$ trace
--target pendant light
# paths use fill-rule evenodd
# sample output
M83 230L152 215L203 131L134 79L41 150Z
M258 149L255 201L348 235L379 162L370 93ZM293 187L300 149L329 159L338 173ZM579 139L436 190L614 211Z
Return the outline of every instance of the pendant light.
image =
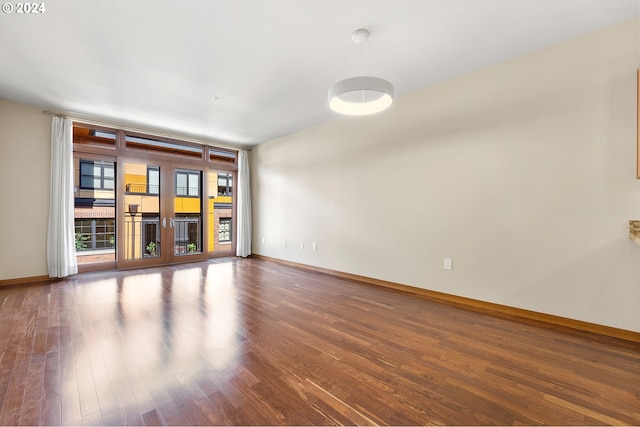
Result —
M394 90L391 83L381 78L369 76L357 76L338 81L330 87L328 94L328 100L330 108L339 114L358 116L373 114L386 110L393 102ZM370 32L365 29L358 29L352 33L352 40L353 44L360 45L362 58L364 57L363 48L363 44L368 42Z

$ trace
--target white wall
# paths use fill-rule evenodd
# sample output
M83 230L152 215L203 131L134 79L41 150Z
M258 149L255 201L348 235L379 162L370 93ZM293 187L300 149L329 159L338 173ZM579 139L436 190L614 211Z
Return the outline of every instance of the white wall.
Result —
M0 225L2 229L0 243L0 280L6 279L47 275L46 245L49 202L51 121L51 116L42 113L41 108L0 100Z
M640 218L640 181L636 179L636 70L640 64L639 20L634 20L399 98L390 111L369 118L342 118L257 146L252 153L254 224L254 253L472 298L640 332L640 246L628 239L628 220ZM444 257L453 258L453 271L442 270ZM310 250L315 241L319 250Z

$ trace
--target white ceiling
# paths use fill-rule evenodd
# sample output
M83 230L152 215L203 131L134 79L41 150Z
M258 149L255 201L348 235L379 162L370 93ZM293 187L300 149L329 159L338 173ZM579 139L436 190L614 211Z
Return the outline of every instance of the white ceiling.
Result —
M365 27L371 31L370 45L377 61L369 61L368 50L364 56L367 70L394 83L397 96L639 16L640 0L195 0L183 1L151 0L45 0L45 13L28 15L0 13L0 98L33 104L52 110L186 136L190 135L234 145L254 145L337 117L327 107L327 89L338 79L361 72L359 48L350 51L352 30Z

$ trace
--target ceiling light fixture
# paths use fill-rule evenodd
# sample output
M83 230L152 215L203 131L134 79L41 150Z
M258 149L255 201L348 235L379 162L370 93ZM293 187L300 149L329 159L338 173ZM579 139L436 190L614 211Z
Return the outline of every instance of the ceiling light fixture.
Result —
M329 107L334 111L341 114L359 116L377 113L387 109L393 103L394 91L392 84L386 80L377 77L367 76L357 76L338 81L330 87L328 94ZM352 33L352 43L360 45L361 51L361 60L364 62L363 44L366 42L373 58L373 53L369 44L368 39L370 35L369 31L365 29L358 29ZM350 49L345 60L345 64L349 55Z

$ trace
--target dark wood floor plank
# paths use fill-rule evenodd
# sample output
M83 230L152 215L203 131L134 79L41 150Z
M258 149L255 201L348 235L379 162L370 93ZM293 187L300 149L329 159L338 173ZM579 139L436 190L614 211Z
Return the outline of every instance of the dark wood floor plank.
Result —
M16 325L11 338L3 354L3 362L5 359L5 353L7 365L3 373L7 379L4 390L0 390L4 395L2 409L0 412L0 425L15 425L19 424L20 417L23 403L27 377L29 372L29 364L31 356L30 350L33 340L35 324L37 313L27 306L20 305L17 309L18 312L23 314L23 321ZM15 300L22 304L25 300L24 295L27 292L19 292L20 297Z
M42 406L42 397L44 390L45 355L41 352L36 352L31 354L25 387L23 404L21 409L19 425L38 425L40 421Z
M83 274L60 281L0 289L0 425L490 425L640 425L640 345L598 335L514 321L419 299L402 293L261 260L235 258L132 271Z

